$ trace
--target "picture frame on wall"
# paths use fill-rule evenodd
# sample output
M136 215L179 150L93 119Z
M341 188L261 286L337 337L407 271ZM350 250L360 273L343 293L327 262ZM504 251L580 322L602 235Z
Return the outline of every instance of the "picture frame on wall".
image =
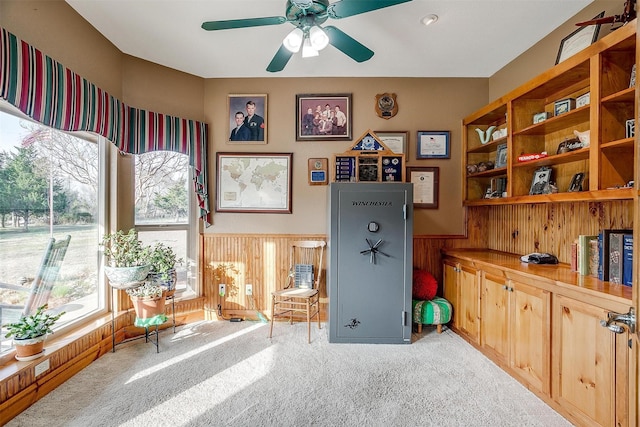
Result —
M240 153L218 152L216 156L216 212L257 213L292 213L291 195L292 191L292 153Z
M296 94L296 141L315 141L352 140L352 94Z
M450 131L417 131L417 150L416 155L417 159L449 159L451 155L450 150Z
M593 24L595 25L582 26L561 40L555 64L558 64L563 61L589 46L597 40L600 27L600 24ZM603 11L592 19L602 18L606 12Z
M374 131L377 137L392 151L397 154L407 154L406 150L408 145L409 137L409 131Z
M407 182L413 183L413 196L414 194L413 204L415 208L438 209L439 199L439 167L407 167L406 172L406 178Z
M228 123L228 143L233 144L267 144L267 94L230 94L228 97L227 109L229 118Z

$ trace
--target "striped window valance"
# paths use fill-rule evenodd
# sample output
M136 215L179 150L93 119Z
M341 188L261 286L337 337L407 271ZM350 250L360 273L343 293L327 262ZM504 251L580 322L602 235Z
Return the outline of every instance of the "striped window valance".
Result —
M200 210L200 216L207 227L210 223L209 218L210 213L207 182L207 124L200 122L143 110L128 106L6 30L0 27L0 97L4 99L38 122L54 128L69 131L88 131L101 135L116 145L121 152L136 154L160 150L174 151L188 155L190 164L194 169L194 186Z

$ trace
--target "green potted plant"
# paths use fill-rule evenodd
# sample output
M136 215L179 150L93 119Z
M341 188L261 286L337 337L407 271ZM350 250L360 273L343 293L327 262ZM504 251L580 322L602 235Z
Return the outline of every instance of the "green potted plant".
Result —
M13 342L16 348L16 359L24 361L37 358L43 355L44 342L46 338L47 334L53 333L52 327L55 323L65 312L63 311L57 314L53 314L46 312L48 305L44 304L38 308L34 314L20 317L18 321L5 325L8 331L6 335L7 338L13 337Z
M137 232L133 227L126 233L121 230L111 233L105 234L100 244L103 248L104 254L107 259L107 264L105 267L105 272L112 286L118 288L126 288L138 286L147 276L152 266L149 261L150 247L144 245L138 238Z
M144 319L151 318L160 314L164 313L164 307L167 294L163 287L148 280L141 285L136 287L125 289L130 298L134 307L137 317Z
M183 262L183 258L178 258L172 248L161 243L157 243L150 249L149 261L151 265L151 269L148 278L153 283L166 289L168 295L172 295L175 291L176 282L177 280L176 265Z

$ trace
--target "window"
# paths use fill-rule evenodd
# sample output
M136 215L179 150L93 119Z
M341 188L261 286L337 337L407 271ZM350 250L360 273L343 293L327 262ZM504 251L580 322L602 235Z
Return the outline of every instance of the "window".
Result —
M70 243L54 286L48 300L49 308L67 311L56 325L58 329L105 309L105 295L101 280L98 276L98 238L100 221L104 218L101 179L101 152L104 147L104 140L85 138L52 129L4 111L0 111L0 260L0 283L23 287L24 292L0 287L0 321L4 324L17 319L28 296L31 282L36 274L49 238L63 239L70 234ZM0 336L0 351L10 348L11 340L6 340L3 332ZM3 110L11 108L2 103Z
M173 248L179 258L185 261L177 267L178 279L176 290L176 298L183 298L195 295L195 282L197 267L195 259L194 239L191 225L194 221L191 206L193 205L191 188L192 182L189 175L189 157L183 154L166 151L157 151L135 156L135 175L136 179L135 204L135 224L141 241L146 244L162 243Z

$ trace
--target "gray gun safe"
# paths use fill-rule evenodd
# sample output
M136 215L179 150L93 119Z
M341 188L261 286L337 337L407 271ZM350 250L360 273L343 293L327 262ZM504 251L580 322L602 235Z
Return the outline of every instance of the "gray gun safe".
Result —
M413 188L411 183L330 183L329 200L328 276L329 282L329 342L342 343L376 343L399 344L411 342L411 310L413 242Z

